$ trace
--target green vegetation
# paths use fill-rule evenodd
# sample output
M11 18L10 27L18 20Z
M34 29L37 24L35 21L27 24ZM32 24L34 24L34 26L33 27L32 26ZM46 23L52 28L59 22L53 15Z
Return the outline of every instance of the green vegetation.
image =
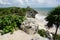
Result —
M9 7L7 8L0 8L0 32L1 34L5 34L10 32L13 33L15 29L16 30L19 29L22 22L26 19L25 16L27 11L33 10L33 9L29 7L25 8L15 7Z
M56 40L60 40L60 35L56 35Z
M55 9L50 12L46 18L46 22L47 20L48 22L46 26L49 28L53 27L54 24L56 27L56 31L54 36L53 39L56 40L56 37L58 29L60 25L60 7L56 7Z
M24 18L26 17L17 15L13 14L14 15L9 14L11 15L5 15L7 16L0 17L0 30L2 30L2 34L8 33L9 32L13 33L13 31L20 27L21 23L26 19Z
M0 8L0 32L1 34L5 34L10 32L13 33L15 29L16 30L19 29L22 22L26 19L25 16L27 11L32 9L30 8L25 8L13 7L9 7L7 8Z
M25 16L27 11L29 10L33 10L33 9L29 7L25 8L15 7L10 7L6 8L0 8L0 32L1 34L5 34L10 32L13 33L15 29L16 30L19 29L22 22L26 19Z
M43 37L46 37L47 39L46 31L43 29L39 30L38 29L38 34ZM60 35L56 35L56 40L60 40ZM53 34L52 34L53 36L55 35Z
M46 35L46 31L43 29L39 30L38 29L38 34L43 37L48 37Z
M14 7L10 7L6 8L0 8L0 16L2 16L10 14L16 14L21 16L25 16L27 11L32 9L30 8L26 8Z

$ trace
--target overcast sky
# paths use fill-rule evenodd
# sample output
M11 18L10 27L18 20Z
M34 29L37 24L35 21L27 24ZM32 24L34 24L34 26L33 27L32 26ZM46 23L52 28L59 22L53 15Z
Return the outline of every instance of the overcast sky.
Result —
M60 0L0 0L0 7L8 6L12 6L25 7L29 6L32 7L55 7L60 5Z

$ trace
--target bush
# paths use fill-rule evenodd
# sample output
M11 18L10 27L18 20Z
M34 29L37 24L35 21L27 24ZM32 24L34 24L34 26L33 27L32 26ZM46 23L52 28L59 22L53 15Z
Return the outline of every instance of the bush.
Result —
M55 38L56 40L60 40L60 34L57 34ZM53 35L54 37L54 34Z
M7 15L0 17L0 30L4 31L1 33L4 34L9 32L13 33L14 30L18 30L16 29L19 28L21 24L25 19L25 17L23 16L21 16L13 14L11 15L12 14L8 15Z
M38 34L43 37L46 37L47 39L46 32L44 29L40 29L42 30L38 30ZM56 36L56 40L60 40L60 35L57 34ZM54 36L53 32L52 35Z
M39 30L38 29L38 34L43 37L48 37L46 35L46 31L43 29Z
M27 9L26 8L14 7L10 7L6 8L0 8L0 16L2 16L10 14L16 14L21 16L25 16L26 14Z
M29 7L25 8L15 7L8 7L6 8L0 8L0 16L2 16L12 14L16 14L21 16L25 16L27 11L30 10L35 10Z
M57 35L56 38L56 40L60 40L60 35Z

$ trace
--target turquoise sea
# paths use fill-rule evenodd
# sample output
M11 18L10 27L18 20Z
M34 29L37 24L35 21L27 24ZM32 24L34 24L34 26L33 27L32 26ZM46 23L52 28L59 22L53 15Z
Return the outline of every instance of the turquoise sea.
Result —
M34 8L34 10L35 10L39 13L41 14L39 15L46 15L52 10L54 9L52 8Z
M53 9L54 8L34 8L35 10L40 11L49 11Z

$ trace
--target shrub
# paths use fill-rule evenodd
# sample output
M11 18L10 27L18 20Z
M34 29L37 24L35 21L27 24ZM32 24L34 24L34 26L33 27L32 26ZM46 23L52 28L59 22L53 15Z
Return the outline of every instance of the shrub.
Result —
M46 31L43 29L39 30L38 29L38 34L43 37L48 37L46 35Z
M21 16L13 14L11 15L12 14L8 15L7 15L0 17L0 30L4 31L1 33L4 34L9 32L13 33L13 31L20 27L21 23L25 20L25 17L23 16Z
M38 34L43 37L46 37L47 39L46 32L44 29L40 29L42 30L38 30ZM56 40L60 40L60 35L58 33L56 36ZM53 32L52 35L54 36Z
M56 38L56 40L60 40L60 35L57 35Z
M14 7L10 7L6 8L0 8L0 16L11 14L16 14L21 16L25 16L27 9L26 8Z
M56 40L60 40L60 34L57 34L56 36ZM53 35L54 37L54 34Z

